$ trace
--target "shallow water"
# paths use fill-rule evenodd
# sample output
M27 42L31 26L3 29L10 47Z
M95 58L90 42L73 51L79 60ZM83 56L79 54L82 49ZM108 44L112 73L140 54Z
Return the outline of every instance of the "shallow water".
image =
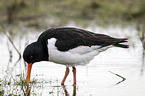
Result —
M118 26L111 26L105 29L100 27L94 27L96 28L89 27L88 30L93 31L98 33L102 33L110 35L116 37L128 37L129 41L130 49L115 48L111 48L106 51L101 53L92 60L88 65L84 66L77 66L77 86L72 86L73 82L73 75L71 71L65 83L65 86L61 86L60 84L65 72L65 66L57 64L50 62L39 62L34 64L32 70L31 79L32 83L30 84L31 90L30 92L31 96L39 95L48 96L67 96L67 94L74 96L145 96L145 80L144 69L142 63L142 45L140 41L137 36L137 32L134 26L129 26L125 28ZM0 72L1 88L0 90L4 90L4 94L7 95L12 94L17 95L21 94L21 95L25 94L23 89L25 87L16 83L16 82L20 82L25 79L26 75L26 68L22 59L17 63L18 58L18 54L5 36L1 34L0 39L0 48L1 52L0 59ZM16 38L19 36L15 36L14 42L16 46L22 53L27 42L27 41L31 42L36 40L40 33L38 32L33 35L33 37L30 32L23 36L23 38ZM12 60L10 63L10 54L8 50L12 51ZM23 73L24 73L24 76L15 76ZM126 79L123 80L120 76ZM20 77L24 77L21 80ZM7 81L8 83L3 84ZM114 74L120 75L118 76Z

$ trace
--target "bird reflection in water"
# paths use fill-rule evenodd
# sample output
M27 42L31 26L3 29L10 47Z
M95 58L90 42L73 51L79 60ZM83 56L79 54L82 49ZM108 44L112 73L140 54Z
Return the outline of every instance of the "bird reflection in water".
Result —
M67 90L65 85L62 85L63 91L65 92L65 96L70 96ZM73 95L71 96L76 96L76 85L73 85Z
M66 87L66 85L63 85L59 86L52 86L53 88L58 87L56 88L61 87L61 89L59 90L58 91L59 94L60 90L63 89L62 92L64 95L65 96L70 96L70 95ZM27 96L31 96L31 88L28 84L27 87L25 96L26 95ZM76 96L76 85L71 86L73 87L73 92L72 96ZM54 95L56 93L54 92L48 92Z

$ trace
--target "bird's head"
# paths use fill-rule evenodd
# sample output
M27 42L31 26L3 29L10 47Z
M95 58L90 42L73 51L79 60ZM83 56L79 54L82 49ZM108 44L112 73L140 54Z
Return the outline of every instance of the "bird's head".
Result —
M35 43L32 43L26 47L23 53L23 57L24 59L27 63L27 84L29 84L31 71L32 65L33 64L36 62L43 61L48 61L48 52L46 51L45 53L46 48L41 45L41 44L37 42L33 42Z
M39 51L42 49L38 47L41 47L39 46L38 46L37 42L33 42L35 43L32 43L26 47L23 53L23 56L24 60L28 63L32 63L32 64L36 62L39 62L40 60Z

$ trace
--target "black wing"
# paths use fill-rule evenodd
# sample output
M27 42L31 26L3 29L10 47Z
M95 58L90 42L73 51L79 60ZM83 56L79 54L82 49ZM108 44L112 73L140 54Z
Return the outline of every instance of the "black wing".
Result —
M126 48L129 46L127 45L122 45L118 43L126 42L127 39L119 39L111 37L107 35L100 34L96 34L89 31L83 30L84 29L72 28L66 27L64 28L53 28L49 29L44 32L39 36L38 41L43 43L44 44L46 43L48 39L52 38L56 38L57 40L55 46L59 49L57 50L63 51L67 51L73 48L80 46L91 46L89 47L96 45L103 47L111 45L113 45L117 47L121 47Z

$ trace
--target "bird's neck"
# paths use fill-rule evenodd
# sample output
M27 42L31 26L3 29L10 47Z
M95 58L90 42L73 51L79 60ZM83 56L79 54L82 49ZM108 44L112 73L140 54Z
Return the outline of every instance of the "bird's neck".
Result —
M48 51L47 44L40 43L39 45L41 45L38 47L41 47L41 51L40 49L41 53L40 51L41 57L41 61L48 61L49 60L48 56L49 58ZM38 41L38 43L39 43L39 42Z

